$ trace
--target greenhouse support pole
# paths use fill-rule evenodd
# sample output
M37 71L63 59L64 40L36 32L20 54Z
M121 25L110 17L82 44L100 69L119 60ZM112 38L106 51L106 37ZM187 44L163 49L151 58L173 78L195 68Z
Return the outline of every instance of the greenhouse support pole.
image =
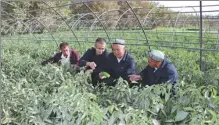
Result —
M0 101L1 99L0 104L0 125L1 125L2 113L2 107L3 109L2 104L3 103L2 100L4 99L1 98L2 96L2 83L3 85L2 80L2 63L1 65L2 61L2 47L1 34L0 34ZM1 30L2 20L1 15L1 10L0 12L0 20L1 20L0 24L0 28ZM1 6L1 0L0 1L0 10L2 9Z
M110 38L105 26L104 25L103 23L95 13L87 4L83 2L83 6L84 5L90 10L88 11L92 11L90 12L95 16L102 26L104 31L105 31L106 34L109 41L110 41Z
M203 42L203 38L202 34L203 36L202 32L203 34L202 29L202 1L200 1L200 29L199 33L200 33L199 39L200 43L200 69L202 72L202 58L203 54L201 53L203 53L202 48Z

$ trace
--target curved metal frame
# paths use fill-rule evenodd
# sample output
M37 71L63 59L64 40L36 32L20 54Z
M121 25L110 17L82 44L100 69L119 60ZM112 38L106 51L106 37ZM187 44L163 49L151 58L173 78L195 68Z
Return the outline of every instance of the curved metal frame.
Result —
M102 27L107 36L108 40L110 41L112 33L107 31L107 23L109 23L109 21L102 21L101 18L102 17L106 14L113 11L118 11L118 9L104 11L104 12L98 15L98 13L93 12L93 11L86 3L88 2L81 2L79 3L83 4L89 9L90 13L82 14L76 21L69 23L67 21L72 19L73 18L66 19L54 8L59 7L68 6L66 5L51 6L46 3L47 2L41 2L47 6L49 7L45 9L52 9L57 15L59 17L62 19L61 24L56 30L56 33L61 27L65 22L66 25L74 36L80 47L79 39L78 41L78 36L75 34L74 27L81 24L80 20L87 15L92 15L95 17L94 20L88 21L86 19L86 24L88 24L92 23L92 24L89 28L88 34L92 32L94 27L97 23L98 22L101 24L100 29L102 25ZM134 23L138 23L138 24L141 29L139 31L140 33L142 29L143 34L148 45L150 50L150 46L149 41L151 41L152 40L148 40L147 35L144 29L144 26L148 26L150 24L154 24L158 23L158 19L153 21L147 21L148 18L153 12L156 7L151 8L144 18L140 20L140 18L138 18L137 14L134 9L138 9L138 7L133 7L128 3L130 2L125 1L126 3L129 7L129 9L124 12L123 10L123 13L115 23L113 22L114 31L115 31L117 26L120 26L121 23L118 22L123 21L122 19L122 15L126 14L129 10L130 11L132 12L135 18L133 18L129 20L125 20L123 23L127 24L135 28L137 28L133 26L137 25ZM58 47L58 44L53 33L48 29L48 26L52 25L52 23L47 24L43 24L42 19L47 20L50 18L46 18L44 17L40 19L38 18L34 18L25 22L19 21L16 23L21 23L27 32L28 30L32 37L33 35L35 42L36 40L38 44L40 42L39 41L34 33L37 29L38 26L40 25L46 29L44 30L49 33L53 40L56 44ZM187 21L191 17L182 17L186 19L181 23L180 22L180 14L185 12L182 11L186 6L183 6L181 10L178 12L172 12L178 15L174 16L174 19L166 19L168 20L167 25L165 21L165 25L171 26L170 25L172 21L174 25L170 27L176 28L178 25L185 27ZM202 6L200 2L200 6L187 6L188 7L193 9L193 12L188 12L190 13L194 13L197 15L192 19L197 20L199 21L196 22L201 22L202 20L201 16L202 16L202 10L199 11L201 15L200 17L201 19L199 20L198 11L195 10L194 7L198 7L201 8ZM171 46L174 47L174 36L175 36L177 32L173 29L172 28L172 33L170 30L171 36ZM202 38L204 37L200 34L199 40L200 42L200 54L201 52L206 50L202 48L202 44L208 44L206 43L202 43ZM214 44L217 46L213 47L216 51L218 49L219 39L219 30L217 33L217 42L216 40ZM16 8L17 6L8 2L4 0L3 2L12 6ZM20 14L29 12L31 11L26 11L23 9L21 9L22 13L17 13L15 14ZM8 30L10 30L17 24L12 24ZM25 33L23 31L19 36L18 40L22 39L21 35ZM207 24L211 23L209 19L207 19ZM35 26L31 29L30 31L29 26ZM31 25L35 22L39 23L35 25ZM8 13L5 14L9 16L13 16ZM201 31L201 24L199 24L199 28ZM14 16L13 19L18 19L16 18L18 17ZM136 39L140 39L141 35L140 37L136 37ZM124 29L120 30L124 33ZM137 22L132 20L135 19L137 20ZM89 39L88 35L86 38ZM211 33L210 31L206 33ZM10 37L10 38L12 42L12 38ZM219 24L218 21L217 24ZM20 30L20 28L17 29ZM16 31L13 32L16 33ZM202 31L199 32L202 33ZM75 3L70 3L73 4ZM210 11L205 11L208 12ZM201 54L199 55L202 56Z
M46 26L36 19L33 20L35 20L43 26L45 27L45 28L49 33L55 42L58 48L58 46L57 42L54 37L49 31ZM35 38L38 43L38 41L36 37L33 33L31 33ZM10 15L12 18L17 19L15 17L10 14L7 15ZM27 13L23 10L22 9L23 13ZM4 2L7 4L8 4L8 2ZM12 5L12 6L14 5L10 4L8 5ZM14 7L16 7L15 5ZM2 9L1 11L3 11ZM6 11L6 13L7 13L7 12ZM26 25L26 24L25 23L25 25Z
M146 20L151 12L155 9L157 8L155 7L153 7L147 14L144 19L143 21L143 25L144 25Z
M112 9L114 10L109 10L105 11L98 16L94 21L90 27L90 29L87 35L88 36L93 29L94 25L98 22L96 21L100 22L100 17L107 13L114 11L118 11L120 9ZM104 27L105 25L101 22ZM110 38L108 37L109 42L110 40ZM105 29L104 31L106 32ZM106 23L105 22L105 24L106 24Z
M12 17L12 18L16 19L14 16L2 10L1 11L5 13L6 13ZM35 35L31 33L30 33L35 39L37 41L38 43L38 41ZM27 27L25 23L21 22L25 27ZM19 22L20 22L20 21L19 20ZM20 36L19 35L19 37L20 37Z
M101 24L106 34L109 41L110 41L110 38L106 30L106 28L103 24L98 17L94 12L87 4L83 2L83 6L84 4L93 14L98 20Z
M185 7L184 5L183 8L178 12L177 17L175 21L175 23L173 27L174 28L177 24L177 22L179 15ZM175 33L173 28L172 35L171 34L172 38L171 36L172 45L173 47L173 41L174 33ZM194 11L196 14L197 17L197 13L193 7L191 7ZM198 19L197 18L197 20L198 20Z
M126 1L127 5L130 7L138 22L142 30L146 40L147 44L149 45L149 43L145 32L142 25L141 24L141 23L138 18L136 14L130 4ZM150 46L148 46L150 52L150 49L151 51Z
M46 3L45 2L41 2L48 6L57 14L58 14L65 23L69 28L72 33L76 39L80 47L80 44L76 35L69 25L68 24L61 14L59 13L52 7Z

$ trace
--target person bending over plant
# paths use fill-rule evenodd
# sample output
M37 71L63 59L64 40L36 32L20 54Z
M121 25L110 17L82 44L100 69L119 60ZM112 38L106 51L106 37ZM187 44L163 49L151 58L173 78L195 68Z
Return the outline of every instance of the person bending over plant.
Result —
M82 67L86 66L86 70L88 70L92 72L91 75L93 87L94 85L95 87L100 80L99 75L99 73L106 69L107 63L106 65L107 60L108 52L106 48L106 40L103 38L97 38L95 42L95 46L87 50L81 58L79 62L79 66Z
M61 51L57 53L52 57L46 60L41 63L43 65L45 65L49 63L56 63L60 65L60 64L63 65L69 65L78 66L80 57L79 58L78 52L70 48L68 43L66 42L62 42L59 46L60 50Z
M112 53L109 54L107 64L107 68L106 73L99 74L100 78L102 81L103 82L110 86L114 86L115 85L118 78L120 77L129 82L129 75L131 75L135 74L135 62L133 58L130 53L127 52L125 48L125 40L119 39L115 39L112 44ZM110 75L104 75L104 78L102 75L107 73ZM108 76L108 78L105 77Z
M130 81L137 81L141 80L142 82L142 86L148 85L152 85L166 83L176 84L178 78L178 74L176 69L174 65L165 57L164 53L158 50L153 50L148 53L148 64L145 69L142 70L139 74L135 75L131 75L130 77Z

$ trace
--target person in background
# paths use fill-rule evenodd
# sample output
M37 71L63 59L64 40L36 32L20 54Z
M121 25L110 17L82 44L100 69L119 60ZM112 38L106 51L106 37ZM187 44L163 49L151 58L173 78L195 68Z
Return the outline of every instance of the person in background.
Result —
M99 77L103 80L101 81L104 82L108 85L111 86L115 86L116 82L116 78L117 79L120 77L129 82L129 75L135 74L135 62L132 56L126 51L125 46L125 40L119 39L115 39L112 44L112 53L109 54L107 63L107 71L110 75L110 77L108 78L102 79L102 76Z
M131 80L129 81L137 81L141 80L143 86L148 85L152 85L166 83L176 84L178 78L178 74L176 69L174 65L165 57L164 53L158 50L153 50L148 53L148 65L137 75L131 75L129 79Z
M79 62L79 66L82 67L86 66L86 69L92 71L91 77L92 79L92 83L95 87L100 80L99 75L99 73L105 70L107 65L107 57L109 53L108 52L106 48L106 40L103 38L97 38L95 42L94 47L91 48L87 50L81 58Z
M60 52L57 53L52 57L46 60L41 63L43 65L45 65L49 63L67 64L68 62L68 64L77 66L79 64L79 60L80 58L77 51L74 50L70 48L68 43L66 42L62 42L59 46Z

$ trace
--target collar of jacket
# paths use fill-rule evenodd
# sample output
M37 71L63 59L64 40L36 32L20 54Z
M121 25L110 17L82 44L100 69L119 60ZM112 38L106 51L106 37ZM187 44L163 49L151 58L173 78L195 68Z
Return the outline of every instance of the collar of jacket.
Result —
M96 50L93 46L91 49L92 53L96 54Z
M163 60L161 65L157 70L161 69L168 63L167 58L166 56L164 59L165 60Z
M128 57L128 53L125 49L125 53L122 59L124 61L126 61Z

